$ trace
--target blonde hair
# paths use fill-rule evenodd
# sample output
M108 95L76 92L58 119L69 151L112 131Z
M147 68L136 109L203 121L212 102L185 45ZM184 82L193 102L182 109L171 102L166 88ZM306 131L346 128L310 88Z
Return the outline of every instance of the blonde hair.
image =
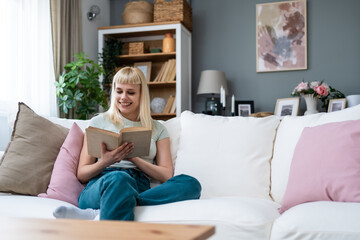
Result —
M105 113L108 117L110 121L121 127L124 125L124 119L116 105L115 94L116 96L116 84L140 84L140 98L139 111L137 119L141 122L141 125L150 129L153 129L152 122L150 107L150 98L149 91L145 77L143 73L140 69L133 67L124 67L118 71L115 75L113 79L111 95L111 102L109 110Z

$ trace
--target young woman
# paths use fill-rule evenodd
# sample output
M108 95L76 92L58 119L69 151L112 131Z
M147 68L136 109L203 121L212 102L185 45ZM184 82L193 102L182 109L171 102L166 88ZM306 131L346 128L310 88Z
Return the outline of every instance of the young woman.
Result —
M88 125L116 132L125 127L144 126L152 129L152 136L149 156L129 158L125 158L134 148L133 143L124 143L113 151L107 151L105 144L102 144L102 152L100 160L88 155L86 135L81 153L77 176L80 181L87 184L79 198L79 209L75 208L61 207L55 210L54 216L60 218L78 218L93 219L99 212L92 209L100 209L100 219L107 220L134 220L133 208L137 205L142 206L164 204L179 201L200 198L201 184L193 177L186 175L180 175L173 177L173 167L170 150L170 140L165 127L159 122L151 118L149 91L144 75L138 68L126 67L118 71L114 77L111 98L111 105L108 111L93 117ZM158 186L150 189L150 178L163 182Z

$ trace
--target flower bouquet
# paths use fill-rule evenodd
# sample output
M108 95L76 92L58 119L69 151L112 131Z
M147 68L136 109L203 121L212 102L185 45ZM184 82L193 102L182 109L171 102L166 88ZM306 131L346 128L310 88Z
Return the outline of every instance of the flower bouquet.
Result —
M329 85L321 81L305 82L303 81L297 85L293 91L291 95L294 96L303 96L308 94L313 96L315 98L319 98L322 102L322 108L328 109L329 100L332 99L341 98L345 98L345 95L339 91L333 88Z
M292 93L293 96L302 96L306 94L310 94L317 98L326 97L329 95L330 89L329 85L325 84L323 81L319 82L320 81L307 82L303 82L302 80L302 82L298 84L295 88Z

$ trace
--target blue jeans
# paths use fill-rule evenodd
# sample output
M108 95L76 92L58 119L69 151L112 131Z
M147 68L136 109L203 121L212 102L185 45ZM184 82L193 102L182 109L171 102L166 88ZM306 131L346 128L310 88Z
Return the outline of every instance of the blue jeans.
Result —
M137 204L140 206L157 205L192 199L199 199L201 190L201 184L194 178L187 175L178 175L170 179L164 183L151 189L150 182L143 172L133 169L125 169L115 168L113 169L107 169L97 176L91 179L79 197L79 207L83 209L89 208L100 209L100 220L121 220L134 221L134 215L133 210Z

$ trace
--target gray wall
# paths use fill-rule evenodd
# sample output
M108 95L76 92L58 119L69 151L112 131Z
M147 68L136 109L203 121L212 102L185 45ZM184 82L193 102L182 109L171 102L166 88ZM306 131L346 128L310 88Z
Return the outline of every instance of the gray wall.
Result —
M97 62L98 58L98 27L105 26L110 26L110 0L82 0L81 8L82 14L82 22L83 44L83 50L85 54L89 56L89 58ZM88 20L87 15L89 10L92 5L97 5L100 9L100 14L91 21Z
M235 94L236 100L255 100L255 111L266 111L273 112L275 107L276 99L288 97L294 88L302 79L306 81L323 80L346 95L355 94L360 94L360 0L307 0L308 46L308 70L298 71L263 73L256 73L256 58L255 39L256 35L255 22L255 10L258 3L276 2L278 1L255 0L192 0L193 18L192 53L193 52L192 81L193 112L201 112L204 108L205 98L196 95L201 71L209 69L223 70L226 74L230 91ZM128 1L122 0L110 0L110 25L117 25L122 24L121 15L124 5ZM304 111L305 105L302 100L300 109Z

